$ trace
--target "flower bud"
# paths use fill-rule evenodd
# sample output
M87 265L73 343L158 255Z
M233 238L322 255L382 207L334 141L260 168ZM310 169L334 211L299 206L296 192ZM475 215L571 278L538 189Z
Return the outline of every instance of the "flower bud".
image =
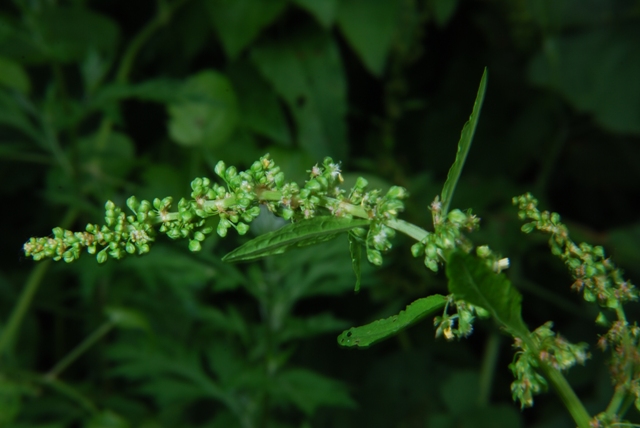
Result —
M245 223L239 222L236 227L237 231L239 235L245 235L249 229L249 225Z
M419 257L423 255L425 247L422 243L419 242L414 244L411 247L411 252L414 258L415 257Z
M190 240L189 243L188 247L190 251L195 252L197 252L201 250L201 244L199 241L195 240Z
M371 248L367 248L367 257L370 263L371 263L377 266L381 266L383 262L382 256L380 251Z
M226 165L222 160L218 162L214 168L215 173L219 176L223 178L224 178L224 173L226 169Z

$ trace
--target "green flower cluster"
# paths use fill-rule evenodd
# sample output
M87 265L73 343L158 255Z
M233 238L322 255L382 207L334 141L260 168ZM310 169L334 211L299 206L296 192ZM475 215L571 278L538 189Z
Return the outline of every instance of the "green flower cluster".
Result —
M432 214L435 232L433 233L428 233L423 239L412 246L411 251L414 257L424 257L424 263L426 267L435 272L439 270L439 265L443 264L445 260L445 254L458 246L466 252L470 252L474 245L464 236L463 231L472 232L478 228L480 220L477 216L473 215L470 209L465 213L458 209L451 210L443 219L442 210L442 204L437 196L430 207Z
M536 371L542 364L546 364L557 370L564 371L572 367L577 363L584 364L589 357L586 343L572 344L552 331L553 323L547 322L535 330L530 337L536 345L536 351L532 350L524 341L516 337L514 346L517 350L512 363L508 366L516 379L511 386L513 400L519 400L522 408L533 406L533 396L547 390L547 380Z
M377 265L382 263L382 253L391 249L391 240L395 235L395 230L386 224L395 220L404 207L402 200L408 195L405 189L394 185L383 197L379 190L366 191L367 181L360 177L349 193L340 187L343 181L339 164L328 157L309 171L310 177L301 188L296 182L286 182L283 173L268 154L254 162L248 170L238 172L234 166L227 167L221 160L214 168L215 172L225 182L224 187L203 176L192 181L190 199L181 199L177 205L177 211L172 211L173 199L168 197L151 202L130 197L126 203L133 215L127 215L111 201L105 203L105 224L101 226L93 224L87 225L84 232L74 232L57 228L53 230L53 236L32 238L24 245L25 254L36 260L48 258L70 262L76 260L84 249L93 254L97 253L97 259L101 264L111 257L119 259L128 254L143 254L148 252L158 233L163 233L172 239L188 239L190 251L200 251L202 241L215 230L220 237L226 236L228 229L233 228L242 236L247 232L250 224L260 213L260 204L264 205L272 212L288 220L299 221L321 215L332 215L338 217L359 217L372 221L369 230L361 229L353 231L353 235L366 247L369 261ZM219 218L216 228L209 219L215 216Z
M518 206L518 215L520 219L528 219L533 220L522 225L522 232L529 233L536 229L551 234L549 241L552 253L562 259L570 270L574 280L572 288L577 291L583 291L583 296L586 301L597 302L602 306L613 309L618 308L622 303L638 299L638 293L634 285L624 279L622 273L605 254L604 249L600 246L593 246L586 243L576 244L570 239L567 227L561 223L559 214L546 211L540 212L537 207L538 201L528 192L523 195L513 198L513 204Z
M446 340L460 339L469 336L473 331L473 324L476 316L482 319L488 318L491 314L483 308L471 304L461 300L456 301L450 300L446 305L442 316L438 316L434 318L434 325L436 329L436 337L444 336ZM448 313L451 306L455 308L455 313L451 314Z

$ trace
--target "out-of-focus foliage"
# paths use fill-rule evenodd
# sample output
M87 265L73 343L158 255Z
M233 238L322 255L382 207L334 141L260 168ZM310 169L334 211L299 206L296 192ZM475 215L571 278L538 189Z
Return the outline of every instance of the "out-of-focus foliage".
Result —
M473 242L485 243L511 259L510 282L522 292L524 323L538 326L549 320L572 342L588 341L595 360L568 376L589 408L599 412L611 394L608 377L595 344L595 317L569 289L571 281L540 241L522 239L511 197L531 189L584 240L603 245L636 284L639 276L640 122L640 3L636 0L537 0L533 1L365 0L114 0L16 0L0 3L0 190L4 204L0 296L0 427L133 427L328 426L465 427L570 426L565 411L552 400L539 400L534 408L519 414L509 395L511 347L503 340L500 357L482 356L493 344L493 324L478 322L471 338L460 342L435 341L433 326L426 321L363 353L341 349L334 340L337 332L400 312L413 299L445 291L444 275L429 274L401 240L380 271L362 270L362 292L353 295L354 276L346 239L250 264L226 265L220 257L247 238L212 239L195 256L182 245L161 240L150 254L99 266L89 257L68 265L35 264L21 258L20 246L30 237L46 235L54 224L76 229L99 221L108 198L121 206L130 194L146 199L187 196L192 178L211 175L219 159L243 168L268 151L291 180L303 180L307 168L327 155L342 161L343 171L364 175L373 187L404 186L410 190L406 219L426 227L430 222L428 206L443 185L484 66L489 68L487 94L474 142L451 207L472 208L484 221ZM252 232L264 233L282 224L264 214Z

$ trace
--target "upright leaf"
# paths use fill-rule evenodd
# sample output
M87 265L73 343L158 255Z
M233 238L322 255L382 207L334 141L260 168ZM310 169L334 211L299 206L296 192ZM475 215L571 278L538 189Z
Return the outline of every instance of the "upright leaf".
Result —
M357 219L339 218L328 216L321 216L311 219L293 223L272 232L260 236L240 246L223 257L222 261L231 262L246 261L271 255L280 254L292 248L319 243L335 237L340 233L346 232L353 228L367 226L370 221Z
M449 291L458 299L466 301L489 311L496 322L514 335L524 337L528 335L528 330L521 316L521 304L522 296L510 282L505 275L496 273L487 266L485 261L456 249L449 257L446 269Z
M350 347L356 346L362 348L366 348L373 344L390 337L420 320L444 307L447 301L447 297L440 295L433 295L428 297L419 299L410 304L406 308L398 314L388 318L375 321L366 325L352 328L343 332L338 338L338 343L343 346Z
M456 158L448 173L447 179L443 187L441 196L442 206L442 217L446 216L459 178L461 174L467 155L471 145L479 117L486 89L487 70L485 68L471 115L469 119L465 124L461 133L461 137L458 144Z

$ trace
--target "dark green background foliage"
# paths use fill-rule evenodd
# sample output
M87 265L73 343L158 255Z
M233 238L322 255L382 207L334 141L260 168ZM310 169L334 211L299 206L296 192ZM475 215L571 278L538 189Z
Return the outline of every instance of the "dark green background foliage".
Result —
M4 327L28 281L39 285L14 343L0 357L0 427L341 427L368 426L395 427L572 426L564 409L551 394L538 399L534 408L521 414L509 396L511 345L503 336L491 390L480 389L479 375L483 352L496 326L480 321L472 337L460 342L435 341L432 324L425 320L395 338L360 352L340 348L335 339L342 330L397 313L414 299L446 291L443 272L435 276L409 254L409 241L400 237L382 269L363 272L361 293L356 294L346 238L250 264L228 265L219 261L226 252L247 240L231 232L225 240L209 238L200 253L189 253L186 243L159 239L149 255L99 265L89 254L72 264L38 264L23 258L20 247L31 236L46 236L55 225L81 230L87 222L101 223L106 199L124 207L125 198L186 197L193 177L210 176L218 159L243 169L267 151L292 180L304 180L307 169L327 155L342 161L344 179L351 183L359 173L375 187L404 186L411 192L405 219L428 228L428 205L439 192L455 154L460 130L468 117L484 66L489 70L488 88L480 123L452 207L471 208L484 220L475 240L511 258L510 280L523 294L523 319L532 329L551 319L569 340L590 342L593 356L587 368L575 368L568 376L592 413L602 411L611 391L603 355L596 347L595 311L569 290L570 279L563 266L549 254L544 237L523 237L510 198L532 190L544 207L562 213L577 239L605 246L632 279L640 279L640 220L636 210L640 193L640 2L631 0L157 0L13 0L0 4L0 190L3 200L0 281L0 330ZM95 331L100 339L63 371L55 365ZM264 215L249 234L271 231L278 223ZM627 315L638 315L632 304Z

